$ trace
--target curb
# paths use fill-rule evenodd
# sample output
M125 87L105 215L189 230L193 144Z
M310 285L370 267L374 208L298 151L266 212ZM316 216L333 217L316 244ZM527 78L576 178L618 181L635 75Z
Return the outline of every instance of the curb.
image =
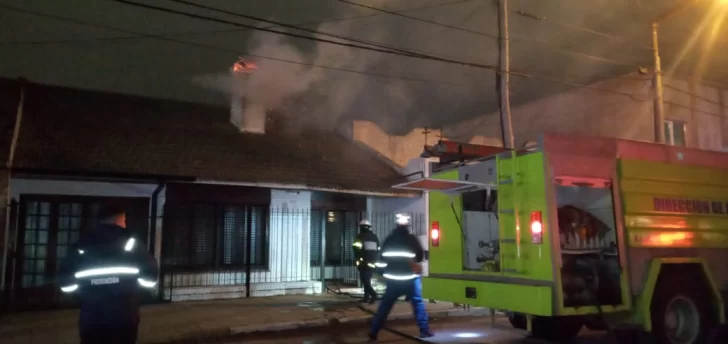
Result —
M359 316L322 319L276 323L265 325L253 325L234 327L229 328L229 335L237 335L255 333L275 332L308 328L313 328L329 326L333 324L354 324L367 322L372 316L367 314ZM453 309L433 311L429 312L430 318L442 317L484 316L489 314L488 310L484 308L474 308L469 310L465 309ZM412 313L397 313L389 315L388 320L404 320L413 318Z

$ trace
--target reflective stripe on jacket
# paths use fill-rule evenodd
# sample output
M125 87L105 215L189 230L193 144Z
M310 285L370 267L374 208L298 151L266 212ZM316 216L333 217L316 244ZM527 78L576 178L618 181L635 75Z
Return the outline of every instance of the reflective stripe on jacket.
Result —
M381 248L381 260L384 270L383 277L393 280L409 280L420 276L413 271L413 264L421 263L424 257L424 252L418 239L414 235L410 234L408 228L404 226L400 226L395 229L391 235L386 238Z
M379 241L377 236L370 230L364 230L358 235L353 244L354 256L356 263L356 265L361 267L366 266L372 268L374 268L379 256Z
M156 260L145 249L126 229L114 225L102 224L95 231L88 233L78 242L71 247L66 258L62 262L59 273L59 286L63 292L77 295L81 305L81 326L102 326L119 322L138 322L138 292L140 288L151 288L156 286L158 271Z

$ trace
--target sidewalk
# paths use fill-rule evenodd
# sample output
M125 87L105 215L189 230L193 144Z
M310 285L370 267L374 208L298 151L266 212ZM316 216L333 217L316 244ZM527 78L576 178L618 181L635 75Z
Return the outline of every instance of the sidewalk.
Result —
M223 337L237 334L288 330L310 327L328 326L328 324L366 322L371 316L358 308L358 304L352 298L331 294L325 295L295 295L274 297L173 303L147 306L142 308L142 321L139 331L139 343L162 343ZM76 328L78 314L76 310L50 311L6 314L0 321L0 341L4 344L74 344L79 342ZM485 314L484 310L474 308L467 311L461 307L453 307L452 303L439 302L435 304L427 304L431 317L481 315ZM411 317L410 304L398 303L393 310L389 318L399 319ZM373 312L377 305L367 306Z

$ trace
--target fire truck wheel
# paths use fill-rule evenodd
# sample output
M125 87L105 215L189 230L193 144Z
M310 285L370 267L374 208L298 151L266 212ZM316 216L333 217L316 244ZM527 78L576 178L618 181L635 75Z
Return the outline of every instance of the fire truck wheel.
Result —
M520 313L511 312L507 312L507 316L510 323L513 327L517 329L526 330L527 328L527 319L525 315Z
M705 343L716 324L715 318L712 313L710 304L711 300L710 292L703 280L702 274L691 271L680 271L684 273L661 273L658 283L652 300L651 307L652 333L658 343L675 344L682 344Z
M578 335L583 326L583 319L579 317L537 317L532 320L532 336L535 338L550 341L569 341Z

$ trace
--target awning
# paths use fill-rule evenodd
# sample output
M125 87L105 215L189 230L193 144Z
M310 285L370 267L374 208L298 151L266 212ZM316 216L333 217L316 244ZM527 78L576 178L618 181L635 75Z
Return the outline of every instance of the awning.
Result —
M424 178L395 185L391 188L396 189L424 191L437 191L452 194L462 193L483 190L490 190L493 185L469 181L463 181L447 180Z

